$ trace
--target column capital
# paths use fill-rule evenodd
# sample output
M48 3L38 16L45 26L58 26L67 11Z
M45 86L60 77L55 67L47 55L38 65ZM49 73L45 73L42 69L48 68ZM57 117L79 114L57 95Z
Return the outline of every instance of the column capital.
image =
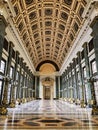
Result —
M98 16L96 16L92 22L90 26L93 30L92 35L98 35Z
M87 47L87 42L85 42L82 46L83 48Z
M22 68L23 62L24 59L20 57L19 60L19 64Z
M14 47L14 45L12 41L9 42L9 43L12 48Z
M79 56L81 52L79 50L76 55Z
M19 51L16 51L16 55L20 55Z
M22 63L24 61L25 60L21 57L20 59Z
M7 27L7 23L3 15L0 14L0 34L3 38L5 34L6 36L5 28Z
M72 59L73 63L76 61L76 58L74 58Z

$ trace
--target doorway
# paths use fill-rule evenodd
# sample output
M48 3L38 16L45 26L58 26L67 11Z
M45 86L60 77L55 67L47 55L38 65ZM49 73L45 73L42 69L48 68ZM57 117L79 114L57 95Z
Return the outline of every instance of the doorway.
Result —
M44 86L43 89L44 90L43 93L44 91L43 96L45 100L50 100L51 96L51 87L47 86Z

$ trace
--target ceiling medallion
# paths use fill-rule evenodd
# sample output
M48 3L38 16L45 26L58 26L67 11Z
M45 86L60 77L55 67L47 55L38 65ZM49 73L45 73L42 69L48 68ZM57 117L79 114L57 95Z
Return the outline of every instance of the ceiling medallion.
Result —
M17 7L18 6L14 6L14 10L16 14L17 16L19 12L19 11Z
M49 21L48 21L46 22L45 23L46 26L51 26L53 24Z
M49 35L50 33L51 35L51 31L45 31L45 34Z
M35 44L39 44L41 42L39 40L35 42Z
M59 33L58 32L58 37L62 39L64 37Z
M44 39L47 41L48 41L52 40L49 38Z
M23 26L22 22L21 22L18 27L19 31L22 31L23 27Z
M78 28L78 24L76 22L74 25L74 29L77 33L79 26Z
M65 30L65 26L61 24L60 23L59 27L61 30Z
M35 35L34 33L34 38L36 38L40 35L37 33Z
M26 4L31 4L33 1L34 0L25 0Z
M52 15L52 9L45 9L45 15Z
M31 19L34 19L36 17L36 13L35 12L31 12L29 15L30 20Z
M63 12L62 11L61 16L64 20L67 20L68 16L65 12Z
M32 30L38 29L37 28L37 24L36 24L32 26Z
M79 13L80 16L82 16L84 9L85 8L81 7Z
M72 4L72 0L64 0L65 4L70 5Z

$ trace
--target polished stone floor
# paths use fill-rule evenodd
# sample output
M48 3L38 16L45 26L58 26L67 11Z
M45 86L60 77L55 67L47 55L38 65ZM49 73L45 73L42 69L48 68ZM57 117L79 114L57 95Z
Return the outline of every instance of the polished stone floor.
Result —
M73 104L70 104L60 100L35 100L24 104L18 105L16 105L16 108L8 108L8 115L6 116L0 116L0 130L32 130L30 129L36 130L38 129L43 130L47 129L48 130L70 130L98 130L98 116L92 116L91 113L91 109L89 108L80 108L80 106L77 106Z

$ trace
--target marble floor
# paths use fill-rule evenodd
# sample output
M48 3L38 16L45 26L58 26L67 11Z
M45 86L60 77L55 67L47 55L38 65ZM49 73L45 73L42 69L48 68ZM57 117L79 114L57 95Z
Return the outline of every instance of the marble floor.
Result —
M80 106L77 106L73 104L66 103L65 101L59 100L35 100L24 104L18 105L16 105L16 108L8 108L8 115L4 116L0 116L0 130L32 130L30 129L36 130L40 129L41 130L63 130L98 130L98 116L96 115L92 116L91 113L91 109L89 108L80 108Z

